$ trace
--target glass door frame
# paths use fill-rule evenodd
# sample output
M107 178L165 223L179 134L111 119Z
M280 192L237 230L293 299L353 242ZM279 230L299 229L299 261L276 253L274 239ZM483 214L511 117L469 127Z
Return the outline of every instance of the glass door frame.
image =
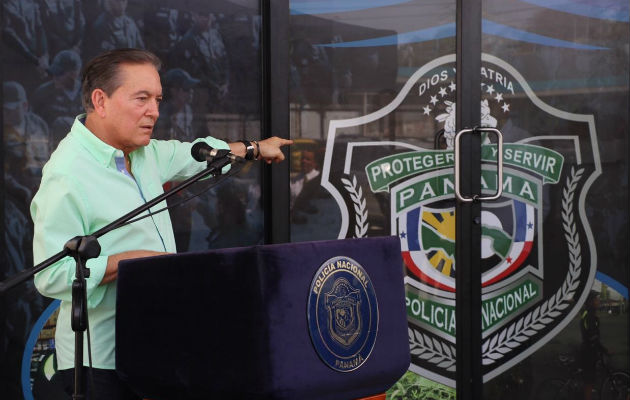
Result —
M457 337L470 339L457 341L457 400L482 398L481 347L481 204L477 201L466 203L458 201L456 207L456 260L466 260L465 267L458 268L456 274L457 295L456 300L456 315ZM288 91L289 63L289 0L260 0L262 19L261 38L262 92L262 138L274 136L289 138L289 95ZM480 125L481 79L481 0L457 0L456 15L456 63L457 95L456 122L457 130L474 127ZM289 195L289 161L264 169L262 186L263 194L265 244L290 242ZM480 136L476 134L462 136L460 150L461 192L465 195L480 194L481 165Z
M456 391L458 400L481 399L483 386L481 367L481 207L480 201L464 202L457 200L456 207L456 242L455 259L458 267L456 271L456 347L457 354L456 373ZM481 80L481 0L457 0L456 11L456 82L457 88L456 131L480 126ZM470 197L481 193L481 167L480 136L476 134L466 134L461 137L460 146L456 146L455 151L459 151L460 164L454 166L460 170L461 182L460 192L465 196Z
M289 0L260 0L261 20L261 127L261 139L276 136L289 139L289 48L288 44L289 34ZM262 205L264 213L264 244L286 243L290 241L289 190L290 151L286 149L285 154L287 158L284 162L270 166L263 166L262 181Z

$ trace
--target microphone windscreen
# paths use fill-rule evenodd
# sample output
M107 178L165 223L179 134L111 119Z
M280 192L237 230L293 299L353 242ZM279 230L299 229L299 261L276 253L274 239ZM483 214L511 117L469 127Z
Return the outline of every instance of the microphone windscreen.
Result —
M204 142L197 142L192 146L191 150L191 154L193 158L197 161L202 162L207 160L207 157L213 148L206 143Z

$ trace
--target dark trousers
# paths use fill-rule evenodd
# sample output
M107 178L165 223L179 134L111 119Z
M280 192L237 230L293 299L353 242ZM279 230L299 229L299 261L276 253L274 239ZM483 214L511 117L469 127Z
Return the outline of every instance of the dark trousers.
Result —
M142 398L134 393L129 386L120 380L115 370L100 369L92 368L93 375L94 387L91 391L91 381L89 377L89 372L87 367L83 367L82 371L83 391L86 400L142 400ZM63 387L66 393L71 396L74 394L74 369L58 370L53 379L60 379Z

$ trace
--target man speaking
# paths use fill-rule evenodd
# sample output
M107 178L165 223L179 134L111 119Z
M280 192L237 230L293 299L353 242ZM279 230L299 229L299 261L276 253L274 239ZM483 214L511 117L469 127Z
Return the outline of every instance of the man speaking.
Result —
M44 168L40 187L31 204L31 215L34 222L34 262L39 263L60 251L69 239L90 234L162 193L164 182L183 180L205 169L207 163L195 161L191 156L192 143L150 139L158 117L162 91L159 74L161 61L151 52L135 49L117 49L96 57L85 66L82 76L82 101L87 114L79 115L65 138L61 141ZM105 234L99 240L102 250L100 256L86 261L91 275L86 279L94 381L93 393L96 399L139 399L116 375L114 352L117 265L121 260L175 252L175 242L169 213L161 212ZM68 394L72 394L74 374L74 333L71 328L71 296L76 267L74 259L67 257L35 275L35 285L43 295L61 300L55 340L59 375ZM275 137L256 142L243 141L229 144L211 137L196 139L218 149L228 149L237 156L261 159L269 163L281 161L285 158L280 148L293 142ZM82 365L88 366L87 352Z

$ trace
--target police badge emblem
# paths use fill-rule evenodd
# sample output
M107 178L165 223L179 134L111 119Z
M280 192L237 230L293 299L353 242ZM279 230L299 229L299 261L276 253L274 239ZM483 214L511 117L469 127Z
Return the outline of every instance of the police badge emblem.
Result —
M484 381L490 380L518 363L550 340L568 324L581 307L596 272L596 254L593 236L584 206L590 187L602 171L593 116L572 113L555 108L539 98L519 71L502 59L482 53L480 118L482 126L501 130L503 134L503 182L498 182L495 170L498 148L484 138L481 151L481 186L483 194L493 194L500 184L504 193L498 201L482 204L482 281L482 356ZM455 260L454 138L456 109L455 56L449 55L431 61L414 72L389 104L369 114L348 119L330 121L321 182L338 204L342 216L338 238L393 234L399 237L407 274L405 279L412 371L448 386L455 387L455 270L467 267L464 261ZM387 141L370 139L346 141L353 129L376 133L391 118L417 121L431 133L443 128L447 148L435 150L433 137L410 137Z
M309 293L307 318L311 339L318 355L330 368L342 372L354 371L366 362L373 349L378 331L379 314L377 300L371 280L362 266L350 257L339 256L330 259L323 263L314 276Z

